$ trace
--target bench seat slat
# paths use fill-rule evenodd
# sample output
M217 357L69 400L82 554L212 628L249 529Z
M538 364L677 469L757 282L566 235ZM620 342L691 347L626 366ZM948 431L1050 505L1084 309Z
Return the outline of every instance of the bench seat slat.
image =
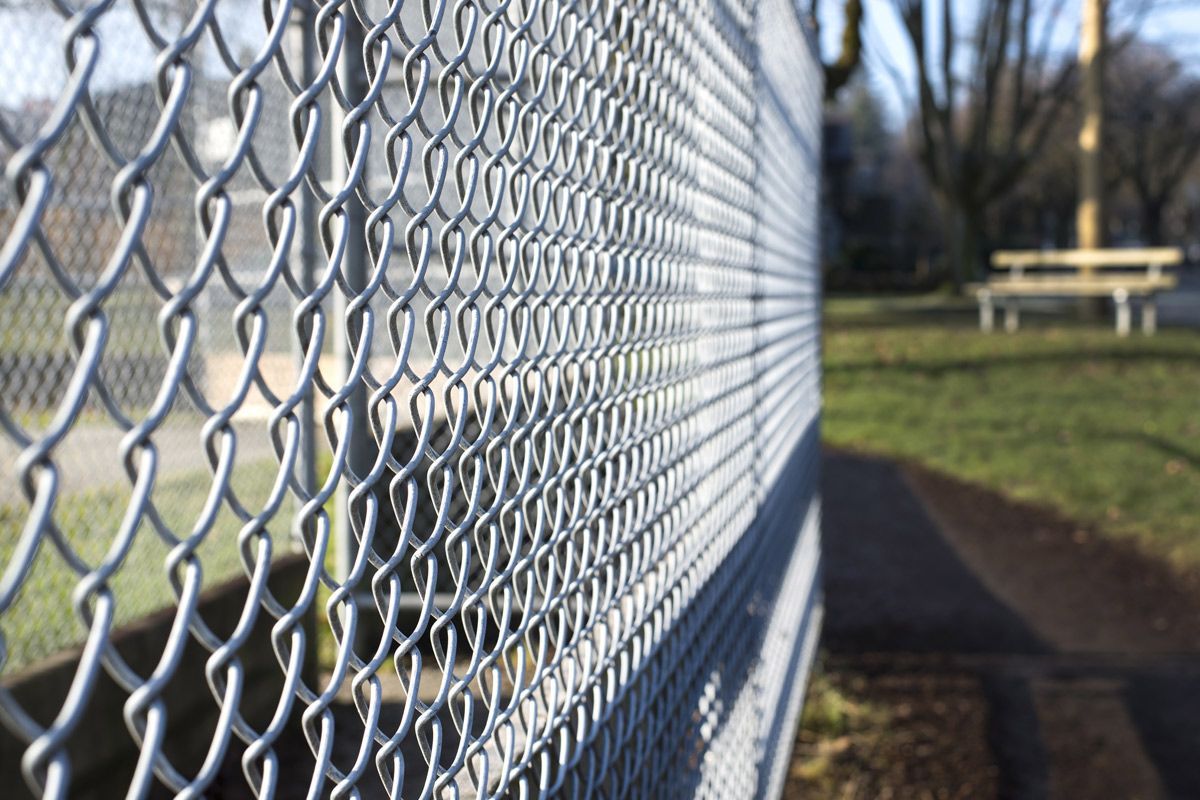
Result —
M1142 295L1155 294L1171 287L1160 283L1126 283L1107 285L1080 282L1076 283L1057 285L1053 284L1035 285L1015 283L1007 284L988 284L986 288L997 296L1013 295L1034 296L1051 296L1055 295L1076 296L1107 296L1120 289L1124 289L1131 295Z
M993 279L984 284L973 284L970 289L977 292L985 287L994 295L1043 295L1102 296L1111 294L1120 288L1134 295L1149 294L1169 290L1177 284L1176 279L1167 277L1156 279L1136 278L1127 280L1068 278Z
M1070 267L1075 268L1109 269L1116 268L1144 268L1151 265L1164 266L1177 266L1183 263L1183 251L1179 248L1110 248L1095 250L1080 249L1044 251L1033 250L1015 251L996 251L991 258L993 267L1005 270L1019 268L1031 270Z

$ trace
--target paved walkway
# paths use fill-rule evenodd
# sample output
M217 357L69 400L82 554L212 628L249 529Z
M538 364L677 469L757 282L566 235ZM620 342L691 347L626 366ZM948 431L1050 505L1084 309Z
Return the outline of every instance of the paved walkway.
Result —
M57 446L55 460L61 469L62 492L68 495L115 486L127 491L129 485L118 450L125 433L112 425L81 423ZM154 438L159 450L159 480L185 474L208 475L209 468L201 433L201 421L196 418L192 424L175 422L156 433ZM240 467L276 462L266 421L253 420L234 424L238 439L236 462ZM0 436L0 506L24 505L15 477L14 464L21 451L9 438Z
M1176 289L1159 297L1159 320L1164 324L1192 327L1200 327L1200 270L1194 267L1179 270L1179 284Z
M986 741L963 744L986 747L995 760L998 796L1028 798L1200 798L1200 770L1194 769L1200 748L1200 590L1156 562L1047 512L1007 502L993 494L915 468L843 453L829 453L824 466L825 563L827 615L824 641L830 670L944 681L947 697L961 692L964 679L975 683L987 707Z

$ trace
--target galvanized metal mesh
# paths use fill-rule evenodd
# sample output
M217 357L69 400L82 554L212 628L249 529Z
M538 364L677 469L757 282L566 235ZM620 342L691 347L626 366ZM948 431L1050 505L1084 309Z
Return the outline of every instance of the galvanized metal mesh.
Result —
M99 736L129 739L137 758L121 780L129 796L495 797L499 796L764 797L778 795L819 618L815 589L819 508L815 481L820 369L817 209L821 73L790 1L430 0L252 3L247 0L34 0L0 5L0 463L0 720L21 757L0 765L0 780L50 798L81 790L72 767ZM155 618L165 634L150 663L136 658L121 632ZM204 700L183 716L172 703L187 659L202 659L204 682L181 688ZM54 663L72 676L50 703L21 690ZM97 731L93 712L111 683L125 724ZM193 714L211 728L211 744L190 755L178 743ZM286 593L267 580L301 552L304 580ZM268 677L249 656L263 642L275 653ZM214 592L237 602L216 621Z

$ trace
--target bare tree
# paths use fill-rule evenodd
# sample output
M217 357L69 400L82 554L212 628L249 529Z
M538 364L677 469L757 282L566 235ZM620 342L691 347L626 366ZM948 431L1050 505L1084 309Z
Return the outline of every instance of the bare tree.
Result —
M1139 41L1112 56L1108 92L1108 151L1113 183L1126 183L1137 199L1140 210L1141 237L1151 244L1163 244L1163 213L1176 195L1191 166L1200 154L1200 79L1163 48Z
M1049 137L1061 134L1060 117L1074 103L1078 71L1074 51L1063 47L1058 32L1068 0L982 0L968 13L954 0L928 3L923 0L894 0L916 64L915 90L910 92L894 65L883 64L902 87L902 94L913 97L918 157L942 207L953 280L958 287L979 271L982 223L990 207L1007 195L1043 154ZM1110 0L1110 28L1105 50L1114 59L1133 39L1147 16L1169 0Z
M1080 104L1072 99L1063 109L1037 155L1030 163L1012 190L997 201L986 216L985 237L987 241L1015 248L1070 247L1075 233L1078 191Z
M846 85L860 64L862 55L862 31L864 16L863 0L845 0L843 7L844 24L840 52L835 61L823 63L825 79L825 100L829 102L833 101L842 87ZM811 0L810 9L810 18L814 32L819 35L819 23L818 14L819 0Z
M1062 0L1034 12L1032 0L983 0L965 36L960 31L961 4L943 0L937 20L929 20L924 0L895 0L911 47L916 67L918 112L915 116L918 156L942 206L953 280L957 288L977 272L983 222L988 209L1014 187L1039 152L1072 95L1076 65L1071 55L1056 49L1052 36L1063 6Z

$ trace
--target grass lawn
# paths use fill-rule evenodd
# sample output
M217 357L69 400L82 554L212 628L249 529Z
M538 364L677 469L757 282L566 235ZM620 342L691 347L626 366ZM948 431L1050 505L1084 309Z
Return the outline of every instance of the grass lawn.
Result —
M2 622L7 654L3 669L7 674L85 640L86 630L71 601L80 576L68 568L52 544L44 542L15 602ZM133 545L110 583L116 599L116 626L128 623L176 602L165 567L170 548L157 534L148 521L143 521ZM56 507L55 520L78 554L90 564L99 564L119 526L130 498L128 489L115 485L62 496ZM176 535L185 535L201 512L212 481L209 474L200 471L166 476L158 481L155 498ZM197 551L201 561L205 589L243 573L236 536L242 525L228 508L224 506L213 529ZM276 473L273 461L239 467L236 486L244 502L263 504ZM0 564L9 564L27 514L24 507L0 506ZM287 534L290 504L271 530L277 547Z
M898 300L831 299L826 305L824 437L829 444L875 454L910 459L1023 500L1042 504L1113 535L1129 537L1180 567L1200 566L1200 390L1200 332L1168 328L1154 337L1117 338L1108 323L1085 325L1068 320L1029 320L1017 334L980 334L971 304L932 298Z

